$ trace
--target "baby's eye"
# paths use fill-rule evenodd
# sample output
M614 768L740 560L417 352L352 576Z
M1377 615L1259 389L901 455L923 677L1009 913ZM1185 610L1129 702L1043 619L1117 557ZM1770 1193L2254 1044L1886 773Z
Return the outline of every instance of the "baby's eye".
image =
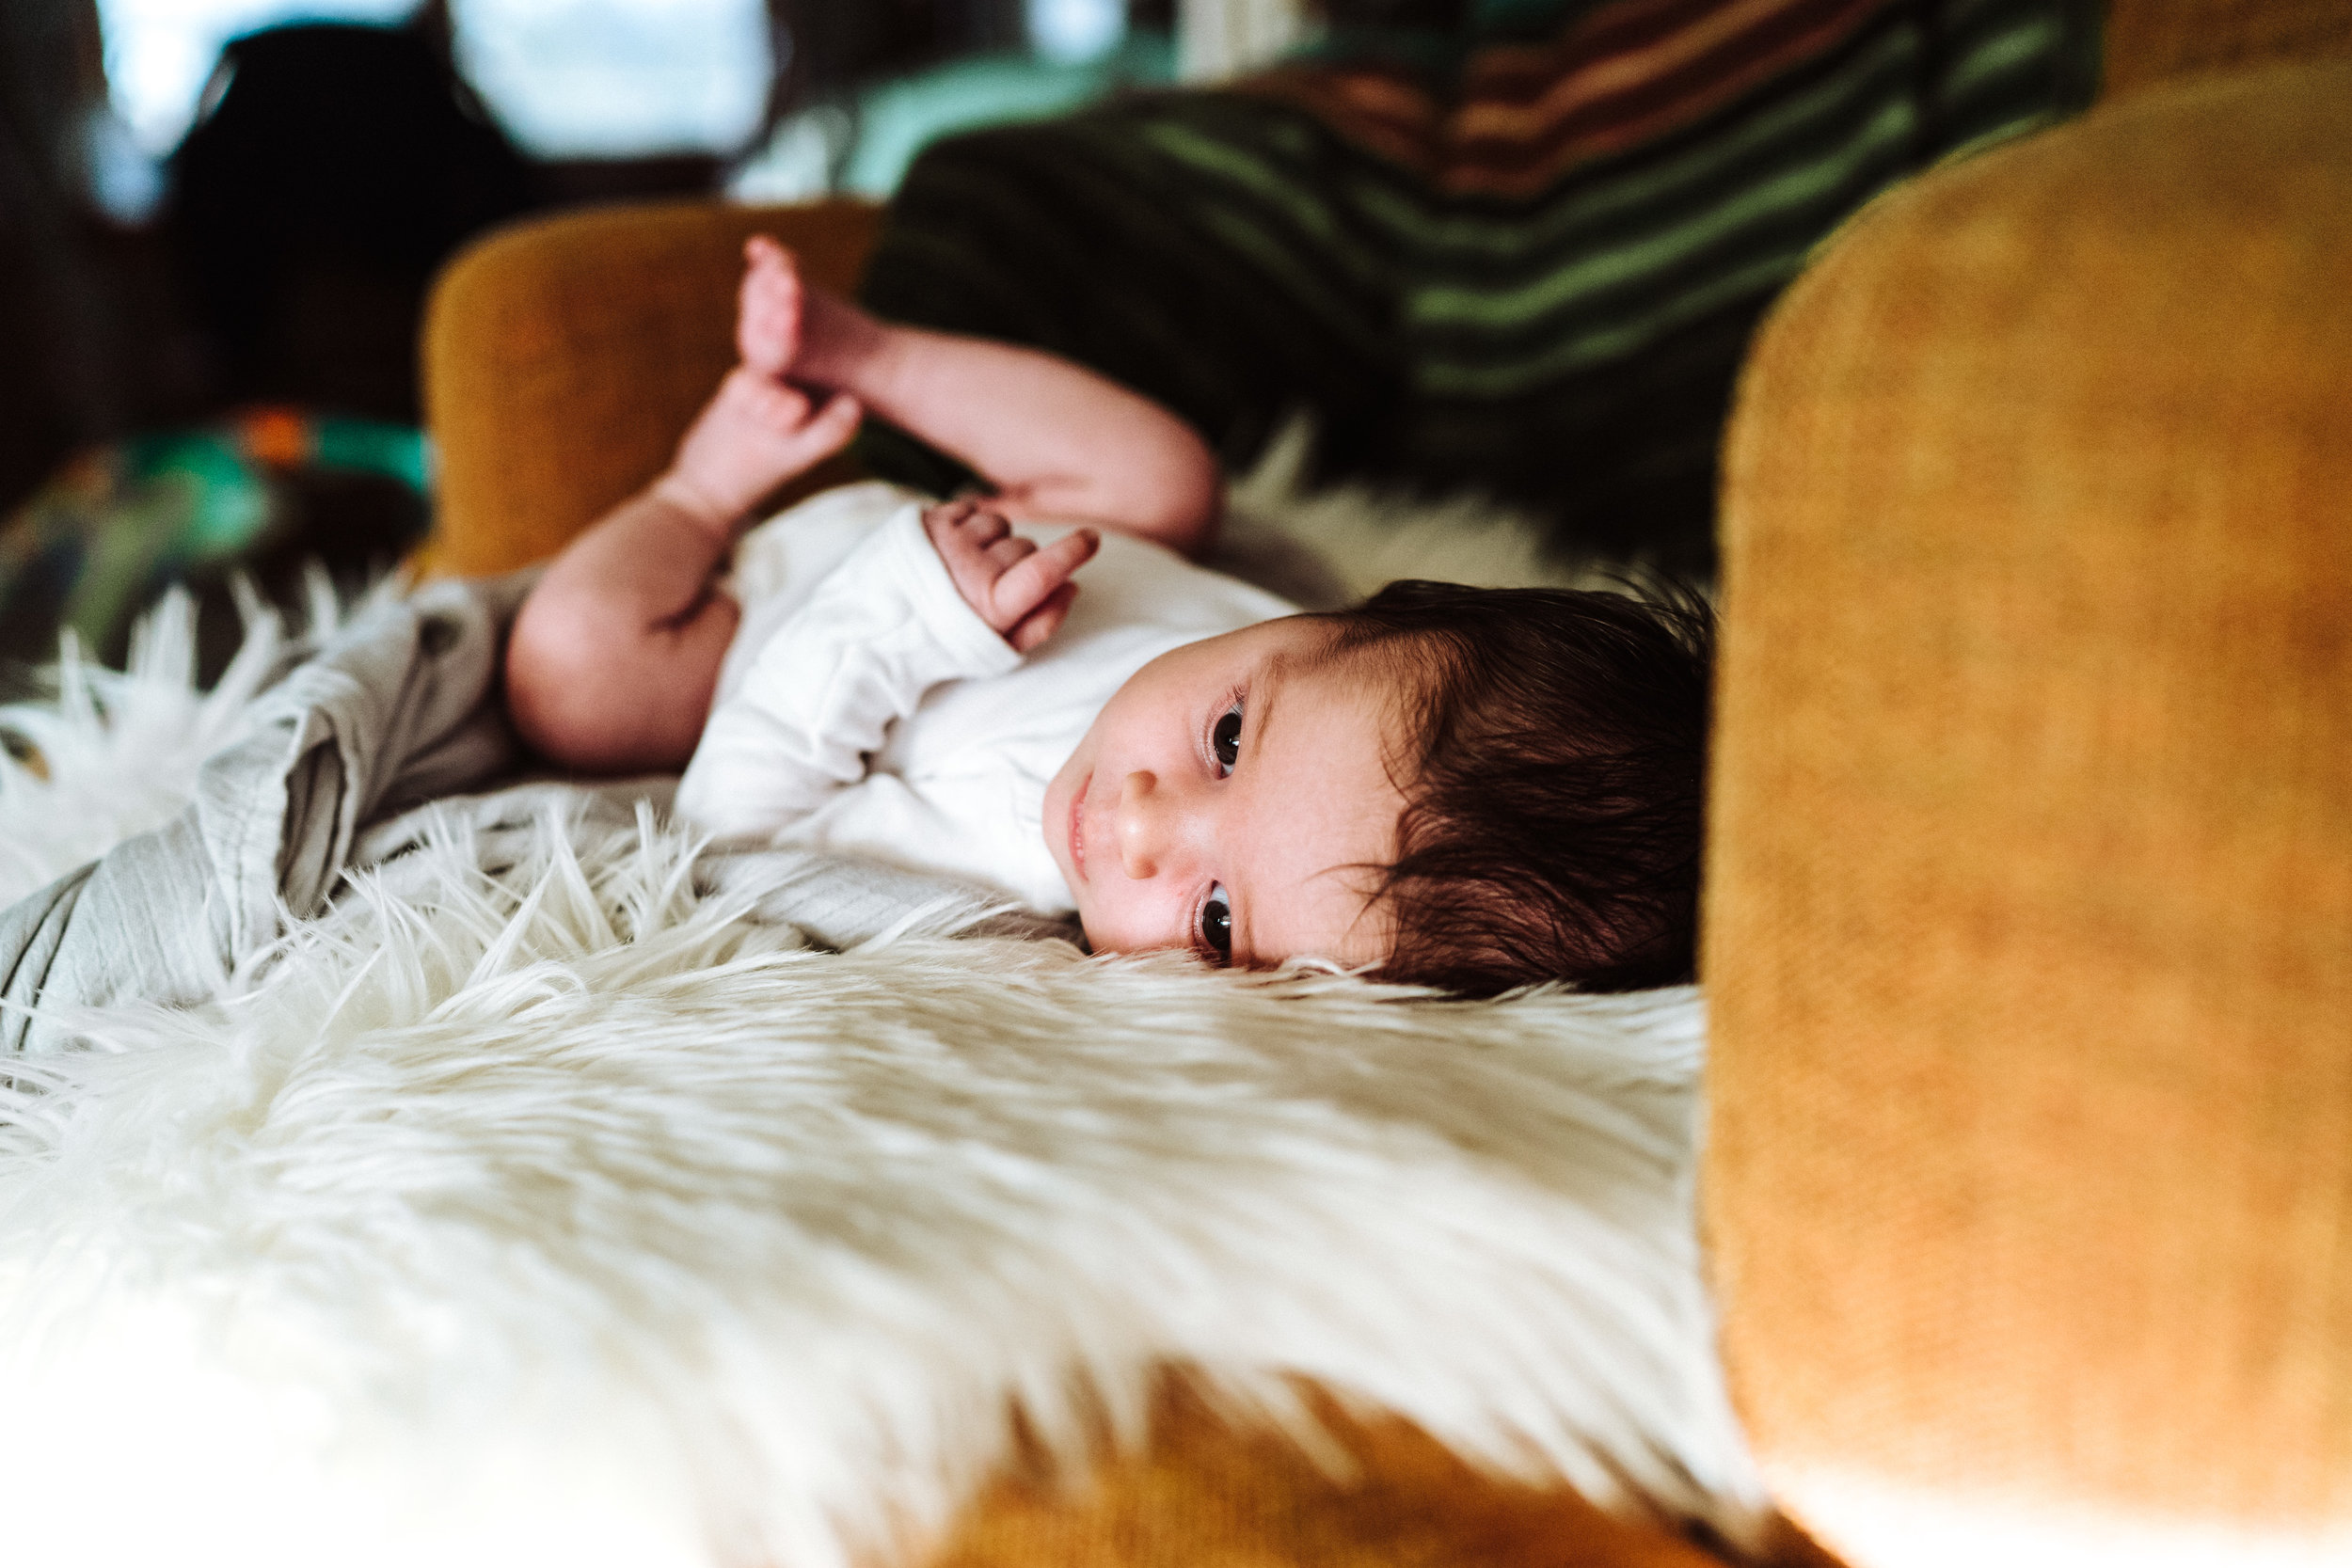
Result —
M1230 771L1237 762L1242 723L1242 706L1237 703L1217 720L1212 733L1212 752L1221 769Z
M1230 958L1232 950L1231 912L1229 896L1221 884L1214 884L1200 910L1198 922L1201 941L1208 950L1223 958Z

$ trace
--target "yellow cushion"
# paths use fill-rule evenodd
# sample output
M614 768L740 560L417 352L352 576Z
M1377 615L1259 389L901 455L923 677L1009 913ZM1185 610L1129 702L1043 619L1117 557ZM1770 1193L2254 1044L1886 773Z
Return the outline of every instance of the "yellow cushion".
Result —
M1723 662L1704 966L1716 1011L1705 1205L1737 1398L1777 1473L1820 1465L1930 1487L2285 1524L2352 1520L2352 65L2276 69L2137 94L2057 132L1943 169L1866 210L1780 305L1746 370L1727 446Z
M1438 1568L1721 1568L1721 1560L1658 1528L1613 1520L1566 1489L1538 1490L1484 1481L1431 1439L1397 1420L1348 1421L1325 1402L1354 1474L1339 1477L1321 1470L1287 1439L1266 1432L1236 1432L1218 1419L1198 1396L1171 1378L1146 1453L1110 1462L1090 1481L1061 1487L1042 1474L1007 1477L966 1514L930 1568L1388 1568L1407 1563ZM1796 1568L1836 1565L1790 1530L1774 1546L1772 1560Z
M437 525L421 562L425 570L466 575L500 572L550 556L573 534L660 472L686 426L736 360L731 337L744 237L770 232L796 250L810 279L843 292L853 288L879 224L878 208L842 200L796 208L741 208L704 202L600 208L526 222L496 232L459 256L438 277L429 302L422 343L422 390L437 457ZM835 465L805 478L795 494L850 476Z

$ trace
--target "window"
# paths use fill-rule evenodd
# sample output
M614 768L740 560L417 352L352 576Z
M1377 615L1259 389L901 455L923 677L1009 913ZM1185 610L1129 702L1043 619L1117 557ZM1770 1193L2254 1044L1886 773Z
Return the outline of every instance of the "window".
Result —
M191 125L224 43L235 37L274 24L296 19L388 23L404 20L416 9L416 0L98 0L109 87L116 113L128 127L135 145L151 159L169 153Z

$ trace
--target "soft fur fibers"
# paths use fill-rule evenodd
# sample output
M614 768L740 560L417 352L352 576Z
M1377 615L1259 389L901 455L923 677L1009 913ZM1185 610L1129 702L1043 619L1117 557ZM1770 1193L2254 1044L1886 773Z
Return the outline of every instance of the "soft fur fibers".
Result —
M1703 1018L1694 993L1445 1004L1338 976L1214 974L1184 960L1090 961L1063 946L943 938L969 910L943 910L889 942L834 956L743 919L701 888L686 843L650 818L625 832L548 818L505 872L453 820L195 1009L125 1008L81 1021L91 1051L18 1065L0 1129L0 1563L47 1568L229 1561L256 1568L412 1564L837 1565L858 1552L911 1557L1009 1448L1012 1402L1067 1456L1135 1435L1149 1382L1168 1361L1194 1365L1237 1413L1279 1420L1313 1446L1293 1377L1404 1414L1502 1472L1570 1477L1597 1497L1749 1529L1760 1495L1723 1395L1688 1194ZM202 758L245 735L248 702L301 649L265 616L215 691L196 693L186 609L166 605L121 674L66 659L56 701L0 710L32 756L0 760L0 898L16 898L181 808ZM1509 581L1529 570L1507 518L1477 531L1470 562L1454 518L1445 560L1381 560L1376 569ZM1355 569L1370 559L1362 497L1287 526Z
M1299 416L1279 432L1253 468L1227 487L1224 543L1232 559L1224 565L1241 575L1271 574L1270 586L1312 609L1332 608L1364 599L1393 579L1419 577L1483 586L1613 589L1648 571L1645 562L1564 556L1548 546L1540 520L1470 492L1435 499L1353 483L1309 488L1304 478L1314 437L1311 421ZM1304 558L1304 573L1289 567L1292 556Z
M233 583L246 632L238 652L207 692L197 690L196 604L182 589L169 589L134 626L124 671L113 671L87 659L70 629L61 636L59 660L40 673L51 696L0 707L0 910L103 854L120 841L166 824L187 804L201 764L250 734L254 699L345 620L364 612L373 596L398 591L390 580L346 607L323 570L312 569L305 581L306 628L294 632L242 580Z
M12 742L0 752L0 909L102 854L120 840L164 824L183 807L196 771L205 758L246 736L250 700L279 666L289 644L275 615L255 615L239 654L210 693L196 693L195 605L185 593L170 592L135 628L125 672L111 671L86 660L70 632L63 638L59 662L44 673L55 698L0 705L0 731Z
M1743 1535L1756 1493L1711 1357L1686 1191L1702 1017L1691 992L1444 1003L1341 976L1220 974L1183 958L1088 960L1065 945L908 935L847 955L812 952L695 893L689 845L644 816L635 832L545 826L532 857L493 880L460 828L431 837L197 1009L122 1009L86 1021L91 1052L29 1063L0 1178L8 1382L0 1471L10 1477L11 1562L112 1562L208 1528L230 1529L240 1562L491 1560L529 1538L527 1560L839 1564L864 1550L919 1545L1008 1449L1011 1401L1050 1446L1075 1457L1097 1430L1134 1438L1155 1366L1194 1364L1234 1406L1303 1426L1293 1374L1400 1413L1499 1471L1567 1477L1603 1500L1636 1495ZM192 1510L161 1537L104 1497L142 1492L126 1455Z

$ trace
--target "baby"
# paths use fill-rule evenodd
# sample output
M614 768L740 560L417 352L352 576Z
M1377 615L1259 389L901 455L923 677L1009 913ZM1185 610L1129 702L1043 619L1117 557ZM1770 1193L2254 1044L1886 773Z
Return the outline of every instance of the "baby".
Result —
M1077 366L1026 348L887 325L801 281L788 252L758 237L749 243L736 334L740 360L685 436L670 469L569 545L525 602L508 651L509 702L523 736L557 762L593 771L683 768L677 812L713 832L876 854L990 884L1045 912L1074 911L1096 951L1188 947L1214 961L1263 966L1309 956L1473 995L1556 978L1604 990L1672 983L1692 972L1711 626L1703 605L1597 594L1398 583L1355 610L1317 615L1191 562L1214 543L1221 487L1212 453L1173 414ZM868 410L958 457L993 486L987 498L938 503L874 483L828 491L745 533L768 495L846 443Z

